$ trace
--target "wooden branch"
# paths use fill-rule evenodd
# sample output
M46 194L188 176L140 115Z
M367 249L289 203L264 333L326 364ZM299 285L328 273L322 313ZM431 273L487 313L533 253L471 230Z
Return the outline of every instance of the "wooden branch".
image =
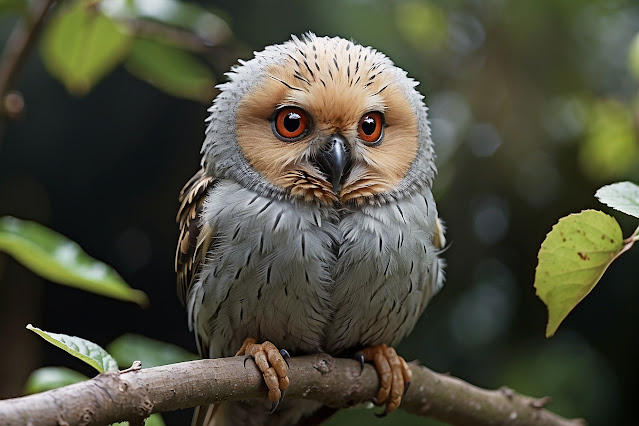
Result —
M107 425L114 422L128 420L136 424L152 413L182 409L230 400L266 399L267 390L261 374L253 362L248 362L244 368L244 357L201 360L145 369L132 368L121 372L107 372L87 381L34 395L0 401L0 417L4 426L43 425ZM548 400L525 397L505 388L491 391L478 388L456 378L440 374L412 363L413 381L399 408L415 414L433 418L456 425L508 425L573 426L586 424L583 420L566 420L542 408ZM290 359L290 384L285 399L306 398L321 401L332 407L346 407L370 400L376 395L379 384L375 370L368 364L361 373L359 363L349 359L335 359L323 353Z

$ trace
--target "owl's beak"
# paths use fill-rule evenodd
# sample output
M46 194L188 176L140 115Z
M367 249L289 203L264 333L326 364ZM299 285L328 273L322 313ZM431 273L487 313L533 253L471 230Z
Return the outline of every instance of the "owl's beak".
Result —
M334 194L339 195L342 187L343 179L348 170L350 163L350 153L348 148L346 139L340 134L333 134L328 137L326 145L320 152L316 160L322 171L327 175L332 185Z

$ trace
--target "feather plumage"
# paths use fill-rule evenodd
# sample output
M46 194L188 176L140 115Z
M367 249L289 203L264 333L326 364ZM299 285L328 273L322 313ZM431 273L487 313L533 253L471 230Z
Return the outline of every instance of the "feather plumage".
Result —
M187 309L201 355L215 357L232 356L247 337L269 341L294 355L322 351L338 356L354 352L366 346L398 344L412 329L431 298L443 285L443 262L438 256L446 242L430 188L435 174L433 149L423 96L414 89L417 83L381 53L340 38L317 37L311 33L280 45L270 46L233 69L210 110L203 152L202 168L181 191L178 218L180 233L176 261L178 292ZM265 406L248 402L225 403L218 409L201 410L198 421L226 422L241 419L256 425L295 423L321 406L311 401L284 401L273 415L264 416ZM298 139L288 141L277 134L272 120L280 107L292 107L308 116L308 130ZM338 189L319 157L327 154L337 135L344 145L340 153L348 158ZM374 110L386 119L382 142L368 145L359 137L358 122Z

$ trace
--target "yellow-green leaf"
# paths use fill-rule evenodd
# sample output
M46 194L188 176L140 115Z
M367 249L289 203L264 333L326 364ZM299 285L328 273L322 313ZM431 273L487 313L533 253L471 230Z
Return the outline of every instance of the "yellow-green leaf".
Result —
M102 373L106 371L118 370L117 362L100 346L92 342L78 337L55 333L45 331L28 324L26 328L34 332L52 344L64 350L68 353L80 359Z
M119 275L113 268L87 255L78 244L55 232L37 223L18 219L10 216L0 217L0 251L6 252L34 272L51 281L71 286L102 295L122 300L134 302L142 306L149 304L146 294L139 290L132 289Z
M77 95L82 95L89 91L101 78L118 64L128 53L130 45L131 35L115 21L101 13L97 7L90 2L77 1L68 8L61 10L54 16L43 34L42 48L44 62L51 74L63 82L70 92Z
M552 336L560 324L570 312L595 286L607 268L620 252L623 247L623 239L621 229L614 218L599 211L587 210L577 214L572 214L559 220L542 244L538 256L539 261L536 272L534 285L538 295L548 308L549 316L546 332L547 337Z
M175 96L207 103L211 101L214 95L215 81L211 70L196 57L180 49L149 39L140 38L135 40L130 54L125 63L125 67L133 74L163 91Z

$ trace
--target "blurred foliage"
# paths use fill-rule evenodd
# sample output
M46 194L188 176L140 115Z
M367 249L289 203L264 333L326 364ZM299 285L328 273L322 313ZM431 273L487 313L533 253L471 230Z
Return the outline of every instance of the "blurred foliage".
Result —
M0 250L9 254L26 266L43 277L54 282L76 287L88 291L122 300L134 302L144 306L148 304L148 298L144 292L130 288L115 270L102 262L92 258L83 251L78 244L51 230L34 222L26 221L8 216L0 217Z
M631 250L624 261L613 264L594 291L574 310L551 341L542 339L546 312L532 289L537 250L553 223L570 212L594 206L592 192L613 180L639 181L638 125L639 121L639 4L633 0L536 1L328 0L323 2L127 0L61 1L50 15L51 24L80 6L129 36L126 53L113 52L90 78L83 76L88 91L81 100L67 95L44 67L49 26L41 41L41 57L33 55L18 84L27 104L23 120L9 127L0 150L0 213L38 220L69 236L122 272L123 278L154 296L149 310L90 296L60 286L28 287L30 298L21 302L41 306L43 328L70 331L104 344L130 331L194 349L193 338L187 329L184 311L176 300L172 267L176 230L173 220L178 190L197 168L206 112L202 105L185 99L210 103L214 81L220 81L237 58L249 59L252 51L310 30L322 35L339 35L383 51L418 81L428 107L440 170L434 187L451 246L447 252L447 284L398 351L408 359L418 359L435 370L448 371L482 387L510 386L521 392L553 397L551 408L567 415L585 416L591 425L630 424L634 421L634 392L639 346L631 337L639 332L633 301L639 300L636 270L639 256ZM23 328L6 297L11 278L19 275L19 266L0 258L0 323ZM27 13L27 1L0 0L0 40L6 40L17 18ZM340 411L331 425L367 424L375 420L370 409ZM382 421L387 424L434 424L395 412ZM44 349L44 366L64 362L55 351ZM187 424L190 413L165 416L167 424ZM621 228L637 225L619 217ZM68 45L90 46L88 38ZM178 98L165 96L140 79Z
M139 38L133 44L130 54L125 63L125 67L134 75L171 95L184 97L188 99L210 100L213 96L214 84L212 73L207 67L190 55L178 48L147 39Z
M115 21L102 14L94 7L89 7L82 2L78 1L66 10L55 15L48 25L43 37L43 58L45 64L53 75L63 82L71 93L78 95L83 95L94 86L96 82L117 65L127 53L131 41L131 37L127 30L118 25Z
M579 160L584 173L595 180L606 181L620 177L626 176L639 169L639 141L637 137L637 131L633 122L633 113L627 106L616 100L602 100L593 102L589 107L587 113L585 135L580 151Z
M64 367L44 367L38 369L31 373L25 385L24 394L31 394L43 392L83 381L89 379L88 377L74 370Z
M229 30L223 20L198 5L170 0L133 0L129 1L111 0L76 0L59 8L51 19L43 36L42 53L44 63L52 74L62 82L72 94L80 96L85 94L100 80L116 66L125 61L126 68L139 78L174 96L207 102L213 97L214 78L212 72L188 49L204 48L224 41L229 36Z
M129 368L136 360L141 362L143 368L147 368L199 359L199 356L187 351L180 347L138 335L126 334L119 337L109 344L106 349L117 361L118 365L122 368Z

